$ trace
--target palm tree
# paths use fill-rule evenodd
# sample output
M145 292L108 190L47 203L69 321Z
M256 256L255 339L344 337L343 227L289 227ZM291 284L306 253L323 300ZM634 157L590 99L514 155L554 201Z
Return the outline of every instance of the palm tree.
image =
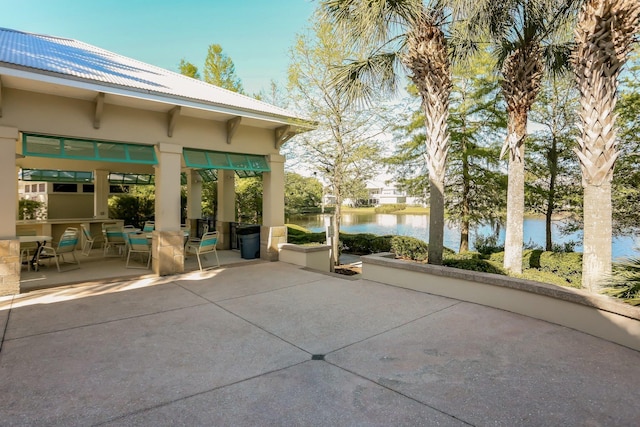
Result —
M555 0L452 0L455 12L460 21L458 45L464 48L457 51L474 51L485 39L490 45L491 51L496 55L498 68L501 76L501 89L507 105L508 119L507 134L500 157L509 152L506 234L504 268L519 274L522 270L525 164L524 159L525 142L529 112L541 88L541 82L545 69L559 70L568 63L569 45L562 40L563 30L567 35L566 26L577 6L578 0L559 1Z
M635 38L640 29L640 2L636 0L588 0L581 10L575 32L576 49L572 58L572 62L581 96L581 105L579 113L583 134L578 138L579 148L575 150L581 165L584 196L583 288L597 290L599 282L611 273L611 258L612 232L611 183L615 161L618 156L616 145L616 116L613 112L616 105L618 78L630 52Z
M444 178L449 139L449 132L447 126L449 96L451 89L450 65L445 35L442 29L445 18L442 3L434 0L427 5L421 0L325 0L322 4L330 20L340 29L349 33L356 44L365 49L370 46L374 48L365 58L353 61L340 68L335 80L337 86L343 89L344 96L353 99L368 99L375 85L391 92L396 91L400 68L406 68L420 95L425 114L427 164L429 169L430 195L430 214L428 262L434 264L442 264L444 225Z

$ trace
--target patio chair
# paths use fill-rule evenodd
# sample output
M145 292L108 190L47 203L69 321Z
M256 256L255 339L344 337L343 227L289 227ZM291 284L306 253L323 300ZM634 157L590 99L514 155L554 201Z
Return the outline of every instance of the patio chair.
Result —
M144 223L143 230L141 231L148 233L154 231L155 227L155 222L153 221L147 221Z
M107 227L104 232L104 247L103 256L107 257L108 255L109 249L118 249L118 254L114 256L123 256L125 247L126 247L125 234L122 228L118 227Z
M208 232L201 237L200 241L193 241L188 242L185 248L186 253L191 253L197 256L200 271L203 270L200 256L202 255L206 260L206 254L210 253L214 253L217 263L218 264L214 267L218 267L220 264L216 249L216 245L218 240L218 234L218 231Z
M149 269L151 258L151 246L145 233L141 232L136 233L126 233L125 239L127 242L127 246L128 250L127 255L126 268L144 268ZM147 260L146 267L141 267L129 266L130 258L132 253L147 254Z
M90 254L91 249L92 249L95 242L95 238L91 233L87 226L85 224L81 224L81 227L84 239L84 242L82 246L82 252L81 250L82 255L87 256Z
M55 260L58 272L61 272L59 257L64 262L77 265L79 269L80 263L75 254L76 246L78 243L78 234L70 231L68 232L64 232L56 246L57 247L42 246L39 254L38 259L45 257L50 259L52 258ZM65 260L65 254L71 254L75 262Z

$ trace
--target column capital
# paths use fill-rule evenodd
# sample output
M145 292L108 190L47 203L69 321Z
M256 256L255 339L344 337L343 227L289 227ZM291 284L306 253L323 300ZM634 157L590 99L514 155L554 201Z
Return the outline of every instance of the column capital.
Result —
M159 142L156 146L158 151L160 152L178 154L182 154L183 149L182 145L173 143L161 142Z
M0 138L5 139L19 140L18 139L19 135L19 131L18 128L5 126L0 126Z
M269 154L267 157L268 162L271 163L285 163L286 157L279 154Z

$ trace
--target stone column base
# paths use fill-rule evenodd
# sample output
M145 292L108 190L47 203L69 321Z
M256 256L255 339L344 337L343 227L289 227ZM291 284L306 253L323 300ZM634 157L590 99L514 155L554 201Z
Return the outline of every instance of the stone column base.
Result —
M271 227L267 226L262 226L260 236L260 258L271 261L278 261L279 257L279 249L278 245L282 243L287 243L287 226L275 226Z
M181 231L153 231L152 250L152 268L154 273L161 276L176 274L184 272L184 233Z
M20 291L20 270L21 266L20 261L20 243L18 239L13 240L0 240L0 296L18 294Z
M231 243L231 234L230 227L231 223L222 221L216 221L216 231L218 231L218 242L215 248L222 250L229 250L232 248Z

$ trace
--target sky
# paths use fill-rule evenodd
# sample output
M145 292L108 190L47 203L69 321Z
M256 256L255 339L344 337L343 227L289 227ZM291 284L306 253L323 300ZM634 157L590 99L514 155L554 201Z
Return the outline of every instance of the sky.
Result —
M309 0L114 0L0 0L0 27L79 40L112 52L177 72L179 63L183 58L197 66L202 71L209 44L219 44L234 63L236 72L248 94L256 94L262 89L267 89L271 80L284 84L289 61L288 50L293 45L296 34L305 32L318 1Z

